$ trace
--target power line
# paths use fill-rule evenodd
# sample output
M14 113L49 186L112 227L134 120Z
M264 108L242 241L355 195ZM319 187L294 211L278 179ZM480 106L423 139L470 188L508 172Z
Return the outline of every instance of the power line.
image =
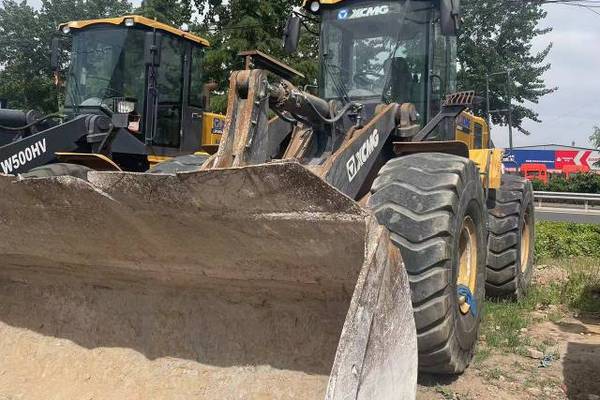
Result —
M594 13L600 16L600 12L599 12L592 8L588 6L584 6L585 8Z
M600 8L600 1L596 0L505 0L513 4L519 3L524 4L526 3L531 4L545 5L550 4L556 4L583 8L600 16L600 12L596 10Z

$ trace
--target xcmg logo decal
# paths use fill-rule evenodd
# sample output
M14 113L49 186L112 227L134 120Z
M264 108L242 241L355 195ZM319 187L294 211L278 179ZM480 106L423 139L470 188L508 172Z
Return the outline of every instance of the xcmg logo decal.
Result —
M349 182L352 182L358 174L362 167L363 167L379 145L379 133L376 128L371 135L363 144L357 152L351 156L346 165L348 174Z
M343 9L338 12L338 20L354 19L375 16L388 14L390 11L390 6L386 5L379 6L360 8L349 10L351 9Z
M342 20L347 19L350 14L350 11L347 9L343 9L339 11L338 15L338 19Z

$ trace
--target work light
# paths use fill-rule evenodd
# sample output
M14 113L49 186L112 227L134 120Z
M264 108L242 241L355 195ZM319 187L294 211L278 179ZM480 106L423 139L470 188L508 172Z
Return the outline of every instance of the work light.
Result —
M120 113L124 114L128 114L134 111L135 107L135 102L132 101L128 101L122 100L117 102L117 112Z

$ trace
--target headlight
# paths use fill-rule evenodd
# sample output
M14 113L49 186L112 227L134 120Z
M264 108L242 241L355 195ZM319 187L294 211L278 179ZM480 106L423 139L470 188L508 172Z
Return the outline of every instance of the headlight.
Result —
M320 8L320 4L319 1L313 1L310 5L310 10L314 13L318 12Z
M130 101L118 101L117 106L117 112L123 114L128 114L134 111L135 109L135 104L137 103Z
M124 22L125 24L125 26L130 27L134 26L135 21L134 20L133 18L125 18Z
M62 31L64 35L69 34L70 30L71 30L69 26L68 25L65 25L62 27Z

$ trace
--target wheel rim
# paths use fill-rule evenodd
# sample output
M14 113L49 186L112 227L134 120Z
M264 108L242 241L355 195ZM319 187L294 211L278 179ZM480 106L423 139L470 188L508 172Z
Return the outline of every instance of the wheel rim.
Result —
M471 217L467 216L464 220L460 235L459 244L459 272L457 281L457 285L468 288L471 294L475 294L477 275L477 264L478 254L476 228L474 222ZM458 295L458 301L461 313L468 314L471 310L471 306L464 295Z
M529 259L531 246L530 217L529 212L525 216L523 223L523 226L521 230L520 258L520 268L523 273L529 268Z

